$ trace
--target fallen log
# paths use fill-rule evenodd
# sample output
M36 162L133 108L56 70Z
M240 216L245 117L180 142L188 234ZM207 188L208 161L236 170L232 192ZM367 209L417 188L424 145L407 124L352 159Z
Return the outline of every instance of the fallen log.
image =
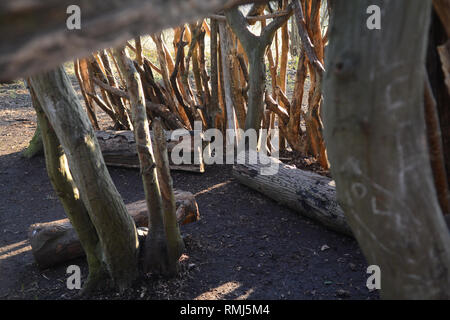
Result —
M129 131L114 131L108 130L106 131L97 131L96 136L100 146L105 162L109 166L132 168L140 168L137 152L137 148L133 132ZM200 164L194 164L194 150L192 133L181 137L177 140L171 139L171 131L166 132L168 146L169 160L172 159L170 155L174 147L178 145L187 144L186 149L191 151L191 164L184 164L176 165L171 162L170 165L171 170L185 171L203 173L205 172L205 168L202 157L200 157Z
M75 230L68 219L59 220L47 223L40 223L31 225L28 233L33 255L38 266L43 269L74 259L84 256L84 252ZM200 218L197 203L193 194L189 192L174 190L177 210L176 213L178 222L180 226L198 221ZM147 206L145 200L142 200L126 205L129 213L134 220L137 228L140 228L138 233L141 237L146 234L143 228L148 227L148 219Z
M263 194L305 216L321 223L332 230L348 235L352 235L351 230L346 221L343 211L339 205L336 198L336 190L334 181L328 178L309 171L305 171L282 163L277 159L270 157L270 167L275 169L278 165L278 170L274 170L271 174L262 174L262 170L269 165L255 164L236 164L233 168L233 176L241 183Z

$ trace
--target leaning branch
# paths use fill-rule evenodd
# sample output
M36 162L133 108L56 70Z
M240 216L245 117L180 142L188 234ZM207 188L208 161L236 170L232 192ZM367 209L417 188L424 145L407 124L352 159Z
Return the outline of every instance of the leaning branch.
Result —
M325 72L325 68L321 62L318 58L313 44L309 36L305 21L305 19L302 7L300 0L295 0L290 4L294 4L294 9L296 20L298 26L299 32L302 42L304 48L308 58L311 63L321 76Z

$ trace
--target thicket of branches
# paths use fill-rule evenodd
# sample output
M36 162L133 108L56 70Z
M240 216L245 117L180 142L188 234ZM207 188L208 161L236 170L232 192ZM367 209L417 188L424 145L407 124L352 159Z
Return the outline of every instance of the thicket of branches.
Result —
M181 26L173 29L173 43L167 43L162 34L151 35L159 62L152 63L140 37L128 42L125 51L131 57L140 78L145 99L147 116L150 123L157 117L161 117L163 127L168 130L184 128L192 131L195 121L202 121L203 128L234 129L280 129L281 151L287 147L306 155L316 157L324 168L329 168L322 133L321 109L322 99L321 87L324 68L324 49L327 39L329 8L326 1L317 0L289 2L285 0L254 5L215 14L203 20ZM89 57L75 61L75 71L80 84L90 120L95 129L99 129L95 108L100 108L110 116L117 130L132 130L130 96L116 58L110 49L94 53ZM288 79L289 59L298 61L294 79Z

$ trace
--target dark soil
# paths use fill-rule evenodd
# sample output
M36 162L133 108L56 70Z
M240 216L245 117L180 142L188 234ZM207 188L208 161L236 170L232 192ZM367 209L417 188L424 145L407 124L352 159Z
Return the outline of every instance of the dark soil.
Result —
M378 299L378 294L365 288L367 264L357 244L353 239L334 233L236 182L232 177L230 166L210 166L205 174L173 173L175 187L196 194L202 219L197 223L181 227L186 240L186 252L182 259L183 270L178 278L169 280L146 276L141 278L134 288L120 295L107 289L92 297L100 299ZM27 238L28 227L34 223L51 221L65 218L64 212L51 186L46 173L44 157L40 156L30 160L21 157L20 152L27 144L34 132L36 121L26 89L19 83L0 86L0 299L77 299L77 293L66 288L66 269L69 264L81 265L84 281L87 275L86 262L82 259L72 261L53 269L39 270L34 262ZM142 184L138 171L110 168L111 175L125 202L129 203L144 199ZM301 167L302 159L291 162Z

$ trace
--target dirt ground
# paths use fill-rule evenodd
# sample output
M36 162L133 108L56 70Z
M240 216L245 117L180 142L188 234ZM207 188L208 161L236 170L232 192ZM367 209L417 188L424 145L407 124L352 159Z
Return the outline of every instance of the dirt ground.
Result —
M181 227L186 241L186 252L182 259L183 270L179 277L169 280L143 276L132 289L120 295L106 289L92 297L98 299L378 299L378 294L365 288L367 264L356 243L353 239L334 233L236 182L231 175L231 166L210 166L204 174L173 172L174 187L196 194L202 219L197 223ZM36 119L27 91L22 82L0 86L0 299L77 299L77 292L66 289L66 267L74 263L82 268L83 281L87 275L86 263L81 259L69 262L56 268L41 270L35 265L27 237L28 227L34 223L52 221L66 217L46 174L44 157L40 156L30 160L22 158L20 153L26 147L34 132L36 125ZM125 202L129 203L144 199L142 184L138 171L110 168L111 175ZM100 123L105 126L107 119L102 115Z

